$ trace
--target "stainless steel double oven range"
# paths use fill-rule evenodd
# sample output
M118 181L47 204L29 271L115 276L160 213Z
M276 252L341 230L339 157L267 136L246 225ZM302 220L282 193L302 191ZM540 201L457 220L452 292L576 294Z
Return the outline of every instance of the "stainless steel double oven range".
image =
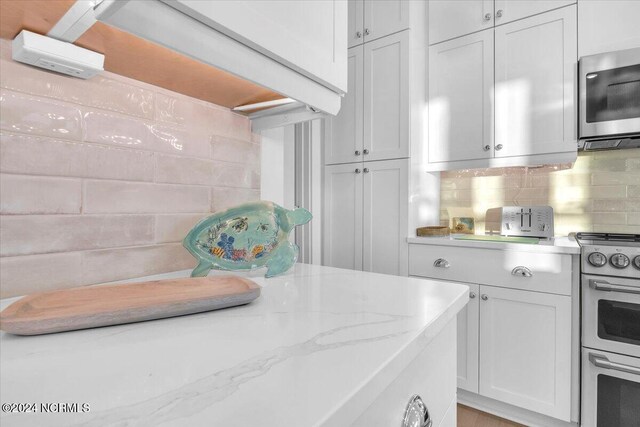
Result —
M577 239L581 247L582 350L581 423L582 427L640 427L640 234L578 233Z

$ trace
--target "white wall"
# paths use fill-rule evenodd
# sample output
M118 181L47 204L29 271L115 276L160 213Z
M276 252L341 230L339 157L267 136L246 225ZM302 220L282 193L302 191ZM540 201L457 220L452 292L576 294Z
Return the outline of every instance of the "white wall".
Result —
M261 199L271 201L289 209L294 208L295 185L294 130L294 125L263 130L261 134Z

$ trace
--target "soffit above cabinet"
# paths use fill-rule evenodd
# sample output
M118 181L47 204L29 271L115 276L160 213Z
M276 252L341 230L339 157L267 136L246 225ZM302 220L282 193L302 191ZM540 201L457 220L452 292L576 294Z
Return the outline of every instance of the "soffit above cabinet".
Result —
M265 66L256 71L251 65L251 60L268 58L255 50L215 31L160 1L115 1L104 0L96 10L97 17L109 22L97 22L76 40L73 44L105 54L105 70L230 108L283 98L295 95L281 90L291 87L300 101L329 112L338 110L340 105L340 93L271 59L270 70ZM76 2L70 0L1 0L0 5L0 34L2 38L13 39L23 28L45 35ZM207 45L186 45L194 48L195 52L177 48L171 45L172 38L179 40L191 32L193 37L203 39L202 33L216 33L219 39L227 39L231 44L218 43L216 61L222 57L222 65L230 64L236 67L217 66L200 58L195 59L200 52L207 49ZM280 80L286 82L275 90L272 84L270 90L263 82L272 83ZM175 18L184 18L188 31L175 22ZM135 10L140 5L150 6L166 13L144 9ZM282 76L288 72L296 74L289 79ZM115 4L117 10L107 8L109 3ZM266 79L259 72L268 75ZM162 22L169 16L171 20ZM103 13L100 17L100 6ZM199 30L193 30L199 25Z

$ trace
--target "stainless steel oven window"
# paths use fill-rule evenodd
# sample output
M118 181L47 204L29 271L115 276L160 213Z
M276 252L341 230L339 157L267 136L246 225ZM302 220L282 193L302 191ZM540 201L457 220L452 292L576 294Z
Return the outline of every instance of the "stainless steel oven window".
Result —
M604 374L597 375L597 427L610 427L614 426L625 427L638 427L640 424L640 383Z
M598 335L601 339L620 342L635 345L640 345L640 305L626 302L614 301L606 299L600 299L598 302Z

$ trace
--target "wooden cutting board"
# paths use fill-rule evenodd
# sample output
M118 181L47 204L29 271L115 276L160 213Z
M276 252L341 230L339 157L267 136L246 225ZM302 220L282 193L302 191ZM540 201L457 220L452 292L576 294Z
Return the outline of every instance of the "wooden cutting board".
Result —
M116 285L89 286L29 295L13 303L0 313L0 329L9 333L19 335L35 335L130 323L196 313L246 304L260 296L260 287L254 281L234 276L218 276L213 277L175 279Z

